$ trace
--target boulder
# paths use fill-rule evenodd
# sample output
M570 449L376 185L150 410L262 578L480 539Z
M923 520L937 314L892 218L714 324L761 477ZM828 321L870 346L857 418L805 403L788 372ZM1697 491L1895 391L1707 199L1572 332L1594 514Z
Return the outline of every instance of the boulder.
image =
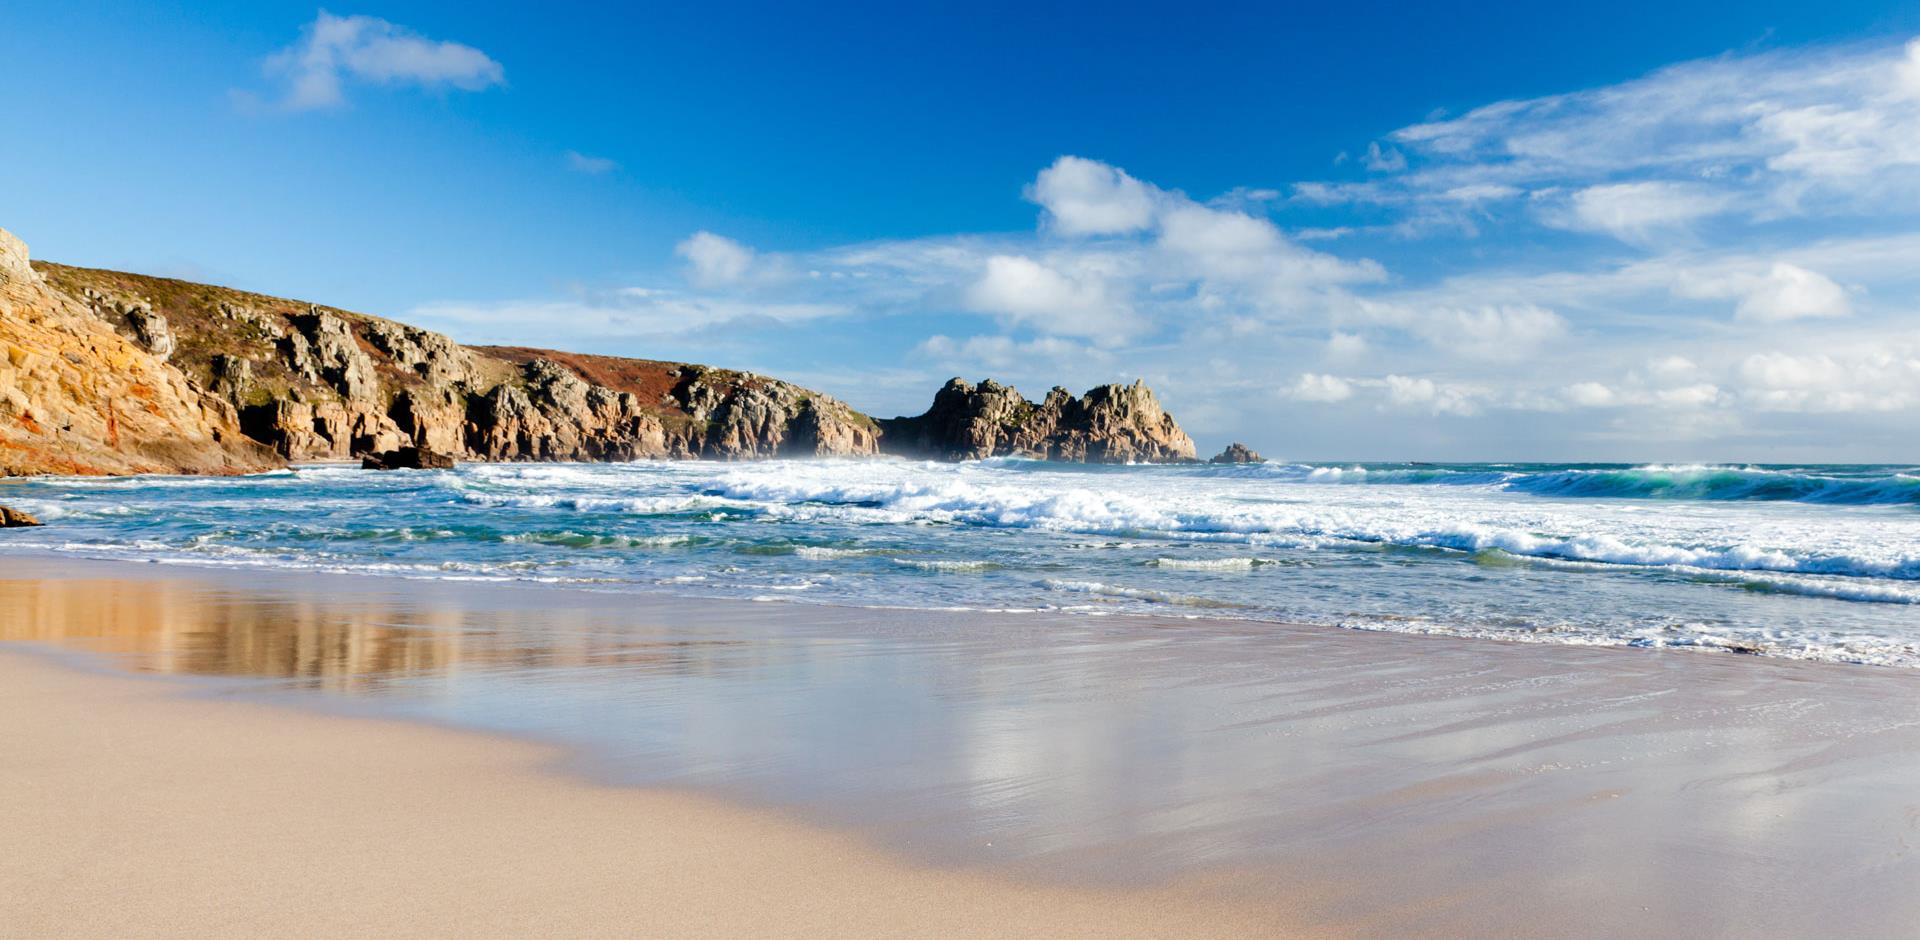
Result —
M0 528L31 527L43 525L38 519L27 513L4 506L0 506Z
M1249 464L1266 462L1264 457L1240 442L1232 442L1221 453L1209 459L1209 464Z
M450 470L455 468L455 458L450 455L426 450L416 447L401 447L396 449L363 457L361 469L372 470L424 469L441 470Z

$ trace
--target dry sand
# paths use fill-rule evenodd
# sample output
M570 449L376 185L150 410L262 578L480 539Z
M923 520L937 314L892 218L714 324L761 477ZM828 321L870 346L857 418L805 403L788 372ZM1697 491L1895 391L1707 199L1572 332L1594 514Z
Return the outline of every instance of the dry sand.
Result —
M1121 891L1048 888L904 864L842 835L692 795L595 786L549 771L558 754L538 745L397 722L325 716L255 703L185 695L172 683L83 672L16 649L0 650L0 936L24 938L90 937L985 936L1290 936L1280 909L1203 886Z

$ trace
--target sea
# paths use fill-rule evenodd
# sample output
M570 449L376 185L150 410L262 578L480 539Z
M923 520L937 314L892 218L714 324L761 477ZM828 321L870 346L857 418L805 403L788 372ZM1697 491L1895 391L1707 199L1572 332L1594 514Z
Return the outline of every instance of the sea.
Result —
M1905 668L1920 668L1920 468L1899 466L1289 463L1230 466L1083 466L1014 459L953 463L876 459L738 463L468 464L452 471L372 472L338 466L307 466L243 477L36 478L6 486L5 501L42 517L45 528L8 532L0 551L197 566L301 570L442 581L535 581L597 592L652 592L786 604L1112 616L1138 613L1482 638L1512 642L1687 649Z

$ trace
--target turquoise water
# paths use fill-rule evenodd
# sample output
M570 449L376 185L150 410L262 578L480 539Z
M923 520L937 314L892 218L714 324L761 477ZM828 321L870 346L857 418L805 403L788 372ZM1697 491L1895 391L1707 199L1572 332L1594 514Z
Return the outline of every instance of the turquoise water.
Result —
M1715 648L1832 661L1920 667L1920 470L1901 466L1749 467L1569 465L1273 464L1242 467L1086 467L1004 459L959 465L877 460L596 465L467 465L455 471L377 473L323 466L237 478L40 479L8 486L6 499L51 523L0 539L0 550L223 566L338 571L407 578L550 581L596 591L652 591L794 603L1012 611L1139 612L1313 622L1363 629L1452 634L1530 642Z

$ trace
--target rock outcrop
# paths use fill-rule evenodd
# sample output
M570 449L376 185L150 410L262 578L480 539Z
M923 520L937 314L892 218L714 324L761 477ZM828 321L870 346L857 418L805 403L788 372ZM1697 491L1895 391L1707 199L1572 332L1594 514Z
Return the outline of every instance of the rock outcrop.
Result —
M1264 457L1240 442L1232 442L1221 453L1209 459L1209 464L1253 464L1266 462Z
M346 310L178 280L28 261L24 244L0 230L0 476L36 473L238 473L268 469L293 461L346 460L414 451L476 461L595 461L669 458L867 457L884 451L946 460L1015 454L1057 460L1119 463L1191 461L1194 445L1143 384L1101 386L1077 398L1057 387L1037 405L997 382L948 382L925 415L880 423L830 396L761 375L691 364L587 355L520 347L466 347L438 333Z
M0 528L36 527L43 525L37 518L25 512L0 505Z
M456 462L453 456L409 446L386 452L366 455L362 460L362 469L373 470L425 469L454 469Z
M0 229L0 476L32 473L249 472L279 465L279 457L242 434L233 402L206 390L169 361L178 355L179 339L165 317L143 300L113 291L63 291L30 264L24 243Z
M988 379L976 386L954 377L936 395L932 406L923 415L882 421L882 447L888 454L955 461L1007 455L1090 463L1152 463L1195 461L1195 444L1162 407L1145 383L1099 386L1077 398L1057 386L1038 404L1027 400L1013 388Z

